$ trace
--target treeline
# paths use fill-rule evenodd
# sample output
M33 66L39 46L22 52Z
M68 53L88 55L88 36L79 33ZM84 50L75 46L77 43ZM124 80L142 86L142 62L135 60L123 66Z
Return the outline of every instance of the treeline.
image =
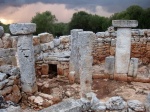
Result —
M37 27L37 30L35 34L38 34L44 32L48 32L54 34L55 36L59 36L69 34L71 29L82 29L86 31L91 31L95 32L95 33L99 31L103 31L107 30L108 27L112 25L112 20L122 19L131 20L138 20L139 23L138 28L145 29L146 29L150 28L150 8L144 9L142 7L135 5L129 7L124 11L117 13L114 14L110 17L109 18L97 15L93 15L83 11L78 12L73 14L73 15L70 22L68 23L59 23L57 22L57 18L52 13L48 11L41 13L37 13L36 16L33 17L31 21L32 23L36 23ZM8 30L9 32L7 25L4 25L7 32Z

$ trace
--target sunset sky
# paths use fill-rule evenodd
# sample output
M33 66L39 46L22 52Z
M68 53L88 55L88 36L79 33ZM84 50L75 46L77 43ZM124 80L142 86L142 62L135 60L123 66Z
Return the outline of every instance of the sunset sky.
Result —
M35 16L37 12L51 11L53 15L54 14L55 15L59 22L69 22L73 14L74 13L78 11L86 11L90 13L108 17L114 13L119 12L124 10L128 7L132 5L138 5L144 8L146 8L150 7L150 0L0 0L0 20L1 22L6 24L10 23L23 22L30 22L33 16Z

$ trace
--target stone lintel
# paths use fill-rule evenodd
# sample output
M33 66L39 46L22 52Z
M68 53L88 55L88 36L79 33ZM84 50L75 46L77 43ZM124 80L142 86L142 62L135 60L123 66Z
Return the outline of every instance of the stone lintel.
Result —
M26 35L34 33L36 30L36 24L34 23L14 23L16 24L12 24L8 27L10 28L10 32L14 35Z
M138 21L136 20L112 20L112 25L115 27L122 27L126 28L137 27L138 25Z

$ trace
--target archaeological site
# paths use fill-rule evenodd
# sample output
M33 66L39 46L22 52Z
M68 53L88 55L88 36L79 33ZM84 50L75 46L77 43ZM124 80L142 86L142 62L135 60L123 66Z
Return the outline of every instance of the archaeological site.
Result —
M91 31L84 31L81 29L73 29L70 31L70 35L64 35L54 39L53 35L46 32L37 35L33 35L36 30L36 24L32 23L17 23L9 25L10 33L5 33L4 28L0 25L0 112L150 112L150 29L136 29L138 22L137 20L113 20L111 25L107 31L94 33Z

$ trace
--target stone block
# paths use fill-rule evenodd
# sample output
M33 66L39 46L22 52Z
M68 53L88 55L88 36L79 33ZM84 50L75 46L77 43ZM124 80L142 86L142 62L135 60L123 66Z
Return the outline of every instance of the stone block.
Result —
M12 48L8 48L10 49L1 49L0 52L0 58L12 56L15 56L16 52L16 49Z
M1 73L0 71L0 81L2 81L6 79L7 77L6 73Z
M68 36L60 36L60 38L59 38L61 43L69 43L70 39L70 37Z
M36 46L34 45L39 45L40 43L40 37L38 36L33 36L33 45Z
M96 35L98 38L104 38L105 36L105 32L97 32Z
M129 67L128 76L132 77L136 77L137 76L138 66L138 58L131 58Z
M146 46L146 50L150 51L150 42L147 42Z
M112 20L112 25L115 27L127 27L125 28L137 27L138 25L138 21L136 20Z
M46 43L51 42L54 38L52 34L46 33L42 33L37 35L40 37L40 43Z
M3 48L4 46L2 39L0 37L0 48Z
M115 55L115 51L116 47L110 47L110 55L113 56Z
M34 53L36 54L40 54L41 52L41 45L37 45L35 46L34 47Z
M5 46L3 46L5 49L10 48L12 48L12 39L9 33L5 33L3 37L2 36L3 45Z
M9 26L10 32L14 35L18 35L31 34L35 32L36 32L36 24L34 23L14 23L16 24L12 24Z
M18 36L11 36L12 44L12 48L17 48Z
M0 28L0 39L4 34L4 29L1 25Z
M147 29L147 36L150 37L150 29Z
M44 109L39 111L40 112L81 112L82 110L82 104L77 101L72 99L67 99L69 100L66 100L62 102L57 104Z
M150 94L149 92L146 98L145 104L146 110L146 112L150 112Z
M104 73L109 75L113 75L114 74L115 60L114 56L108 56L110 57L106 57L105 60L105 69Z
M60 39L53 39L54 45L55 47L60 45Z
M111 46L114 47L116 46L116 39L111 39Z
M41 71L42 75L48 75L49 69L49 65L47 64L42 64L42 68Z

